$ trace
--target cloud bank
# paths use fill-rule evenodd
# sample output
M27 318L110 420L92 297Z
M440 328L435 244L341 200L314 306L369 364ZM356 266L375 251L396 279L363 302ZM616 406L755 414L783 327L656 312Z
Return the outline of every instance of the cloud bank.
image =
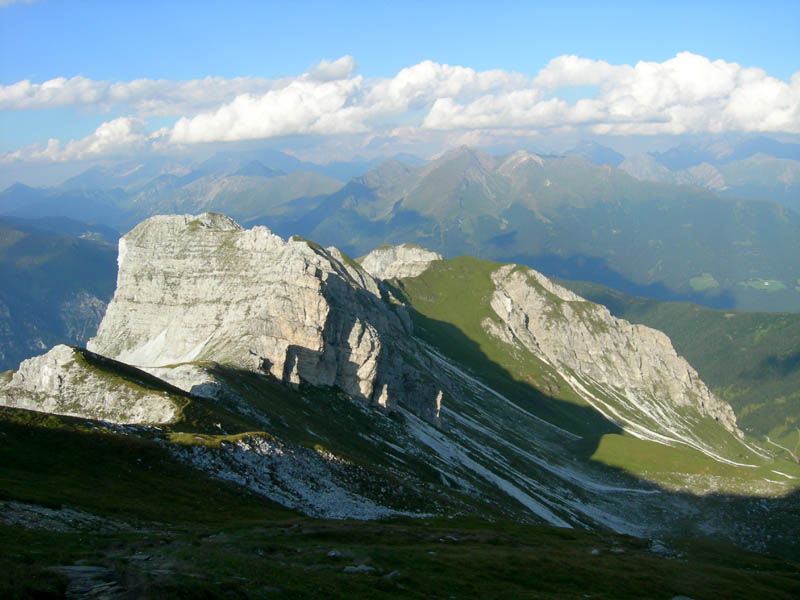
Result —
M180 82L144 79L113 83L78 77L55 79L38 84L26 80L0 87L0 110L15 111L69 107L127 114L114 118L83 139L62 144L53 138L43 147L37 145L6 155L3 160L68 160L157 144L181 145L303 135L329 136L360 135L367 141L375 137L422 136L438 131L464 140L485 133L517 136L573 128L606 135L676 135L689 133L766 132L800 133L800 70L788 82L771 77L763 70L683 52L666 61L617 65L571 55L555 57L535 77L499 70L483 71L426 61L403 69L391 78L366 78L356 74L356 61L348 55L334 61L324 60L297 77L275 80L242 77L233 79L211 78ZM174 117L175 123L155 133L147 133L146 118L153 116ZM595 90L573 102L567 100L575 90Z
M91 108L105 112L121 107L131 110L138 116L176 116L189 112L195 112L217 106L240 94L249 93L263 93L282 83L261 78L244 77L229 79L215 77L177 82L166 80L138 79L127 82L98 81L80 76L56 78L37 84L24 80L6 86L0 85L0 110L10 111L39 110L62 107Z
M7 154L3 158L3 162L13 162L19 160L41 160L61 162L84 160L99 157L121 155L144 148L164 133L146 134L144 121L133 117L121 117L101 124L92 134L78 140L73 140L63 145L58 139L52 138L43 146L35 145Z

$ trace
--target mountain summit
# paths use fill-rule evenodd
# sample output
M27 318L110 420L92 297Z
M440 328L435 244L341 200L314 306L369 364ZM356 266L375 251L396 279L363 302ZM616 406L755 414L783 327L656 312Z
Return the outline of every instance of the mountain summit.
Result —
M386 407L402 404L426 418L437 419L441 391L423 382L420 374L403 360L404 340L410 337L410 322L402 307L388 308L377 282L355 263L334 249L327 250L298 237L285 242L262 227L244 230L232 220L221 215L206 213L196 216L166 216L149 218L120 240L118 287L96 336L87 343L89 350L144 369L213 360L240 369L269 374L285 383L336 386L352 396ZM170 380L170 369L162 369L161 376Z

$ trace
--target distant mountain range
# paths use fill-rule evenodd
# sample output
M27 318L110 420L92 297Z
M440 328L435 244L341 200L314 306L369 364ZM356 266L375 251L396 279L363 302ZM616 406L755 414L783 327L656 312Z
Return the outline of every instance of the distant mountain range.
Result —
M628 293L665 300L693 300L709 306L755 310L799 310L800 302L800 215L775 203L727 199L701 188L639 181L610 166L600 167L579 158L540 156L520 151L496 158L464 146L422 166L412 167L394 162L384 163L330 195L310 202L289 204L285 213L253 221L266 224L282 235L297 233L358 255L382 243L414 242L449 257L463 254L530 265L548 274L571 279L594 281Z
M149 215L219 210L247 224L263 224L285 236L297 234L338 246L357 256L382 243L414 242L450 257L463 254L527 264L554 276L600 283L630 294L665 300L690 300L712 307L768 311L800 311L800 268L795 258L800 250L800 217L794 208L799 170L796 145L753 138L737 144L695 144L667 153L625 157L592 141L579 145L564 156L542 156L521 151L495 157L464 146L427 163L407 156L368 167L371 163L339 163L321 167L272 150L224 152L194 166L180 165L163 159L93 168L56 188L40 189L16 185L0 193L0 214L22 217L66 216L88 222L104 223L124 232ZM363 173L346 183L327 175ZM677 165L690 164L684 171L670 171L666 165Z
M286 202L329 194L339 189L346 180L364 173L379 161L334 162L324 165L301 161L287 154L272 150L221 152L198 164L160 157L93 167L53 188L36 188L20 184L12 185L0 193L0 215L28 218L66 217L90 223L102 223L121 231L128 231L140 221L154 214L211 210L225 212L245 222L268 215L284 212ZM396 156L409 164L420 164L423 160L408 154Z
M755 138L732 143L705 141L684 144L666 152L642 154L626 158L617 166L631 175L642 180L701 186L727 196L748 199L773 201L800 212L800 144L783 143L767 138Z
M625 160L625 156L613 150L594 141L587 140L580 143L575 147L564 153L567 156L574 156L588 161L599 166L606 166L617 167Z
M0 217L0 371L15 367L20 361L59 343L83 344L95 333L113 293L116 277L117 233L107 227L86 225L69 219L57 218L31 220Z

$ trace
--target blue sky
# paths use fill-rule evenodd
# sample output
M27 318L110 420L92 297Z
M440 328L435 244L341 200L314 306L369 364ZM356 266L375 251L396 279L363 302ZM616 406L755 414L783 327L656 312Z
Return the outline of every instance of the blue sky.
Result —
M280 140L309 135L323 151L338 157L371 151L433 149L449 143L539 139L571 132L610 136L720 133L741 131L799 134L800 72L800 2L520 2L336 2L70 1L0 2L0 158L5 164L99 159L143 151L171 151L199 144L230 143L248 139Z
M677 2L468 2L260 2L156 1L41 1L30 4L13 3L0 14L0 76L4 85L26 78L37 81L80 74L90 78L123 80L141 77L177 79L201 78L208 75L280 77L296 75L323 58L334 59L347 54L353 56L365 76L392 76L402 68L425 60L469 66L477 70L502 69L534 74L556 55L569 54L616 63L634 63L639 60L663 61L685 50L705 56L762 68L775 77L787 79L800 67L800 4L795 0L780 2Z

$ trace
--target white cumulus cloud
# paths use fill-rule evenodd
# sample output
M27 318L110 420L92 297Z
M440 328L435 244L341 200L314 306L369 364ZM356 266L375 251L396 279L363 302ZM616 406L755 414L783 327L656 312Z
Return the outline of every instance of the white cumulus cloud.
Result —
M76 76L69 78L56 78L40 83L32 83L27 79L6 86L0 85L0 110L41 110L66 106L97 109L101 111L107 111L120 106L128 107L139 116L169 115L176 116L217 106L241 93L264 92L282 83L259 78L242 77L229 79L214 77L184 81L141 79L124 82L97 81L81 76Z
M525 86L529 79L519 75L498 70L478 72L470 68L447 65L426 61L401 70L394 78L368 79L351 75L354 64L352 57L346 56L334 62L323 61L309 72L286 84L261 94L242 94L215 110L179 119L172 131L170 140L176 144L254 139L286 135L317 134L366 133L396 126L396 119L403 120L409 112L426 111L440 98L474 98L493 91L503 91Z
M66 160L148 146L153 143L179 145L261 139L283 136L358 136L387 139L414 138L413 131L442 133L426 139L446 137L464 139L530 135L573 128L614 135L654 135L736 131L800 133L800 71L787 82L773 77L760 69L683 52L666 61L615 65L608 62L569 55L555 57L534 77L502 70L477 71L469 67L426 61L401 69L393 78L366 78L355 73L356 63L352 56L322 61L297 77L274 80L246 77L227 79L215 77L185 81L141 79L124 82L98 81L79 76L34 83L27 80L0 87L0 110L39 110L66 106L128 115L109 120L88 137L63 144L56 140L5 155L5 160L32 158ZM178 120L149 135L144 118L170 115Z
M789 83L770 77L762 70L683 52L664 62L640 62L635 65L615 65L574 56L563 56L553 59L532 81L531 88L481 97L459 103L450 98L437 99L424 121L423 126L432 129L451 129L497 127L538 129L562 125L581 125L590 127L597 134L674 134L729 131L800 132L800 78L797 73ZM582 99L572 105L557 99L561 88L593 85L598 91L594 98Z
M360 119L361 108L349 104L348 100L361 83L361 78L356 78L319 82L308 79L298 79L287 86L261 95L243 94L212 112L181 118L172 129L170 141L181 144L217 141L232 141L265 138L294 134L329 134L361 132L366 130Z
M331 61L324 59L311 69L308 74L310 79L317 81L324 82L348 78L355 70L356 66L353 56L345 55L337 60Z
M134 150L143 148L148 142L154 139L153 135L147 134L144 130L145 123L139 119L131 117L122 117L103 123L90 135L78 140L71 140L63 146L59 140L51 138L44 147L38 144L4 155L0 161L5 162L13 162L17 160L63 162L105 156L124 155Z

